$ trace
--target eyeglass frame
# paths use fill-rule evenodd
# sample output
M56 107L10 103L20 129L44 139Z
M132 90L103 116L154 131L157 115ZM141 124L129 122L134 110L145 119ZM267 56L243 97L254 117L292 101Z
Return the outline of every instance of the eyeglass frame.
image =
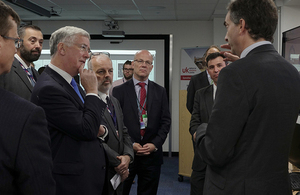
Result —
M19 38L8 37L10 36L0 35L5 39L14 40L15 44L14 42L15 46L16 49L20 48L21 45L23 41L24 40L18 37Z
M145 61L141 59L137 60L133 60L140 64L144 64L144 63L149 66L153 64L153 62L147 61Z
M97 56L103 54L108 56L109 57L110 57L110 53L108 52L90 52L89 54L90 56L88 61L90 61L92 57L93 56Z

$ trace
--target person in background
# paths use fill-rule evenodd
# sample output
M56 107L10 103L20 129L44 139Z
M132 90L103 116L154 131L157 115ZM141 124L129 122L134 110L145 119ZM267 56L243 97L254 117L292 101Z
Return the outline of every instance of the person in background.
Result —
M215 101L207 127L202 123L203 128L197 132L196 141L196 147L207 166L204 189L204 195L218 195L273 194L292 194L288 170L288 159L291 142L300 106L300 79L299 74L295 67L284 59L275 49L271 43L273 39L273 35L276 30L278 19L278 13L274 0L232 0L229 5L224 24L227 30L225 40L231 49L232 54L237 55L240 59L223 68L219 75Z
M102 101L98 95L98 87L96 75L93 71L84 69L85 61L89 58L90 48L90 34L83 29L71 26L66 26L54 31L49 39L51 60L49 65L45 69L39 78L35 86L32 94L31 101L44 109L47 117L48 127L51 137L51 144L53 163L53 176L56 182L56 194L60 195L73 194L71 195L94 194L101 195L103 191L106 173L106 159L102 141L108 133L105 127L101 125L102 117L106 104ZM80 73L81 83L87 95L86 96L83 90L73 78Z
M193 144L195 145L194 141L197 134L197 130L202 128L201 123L208 123L209 117L210 117L217 87L218 76L220 72L226 65L224 60L225 56L217 52L217 53L210 53L206 59L207 71L213 81L213 84L203 88L196 91L194 101L194 106L192 116L191 114L190 126L189 130L193 140ZM198 151L197 152L197 147L194 146L194 157L192 167L193 170L190 178L191 188L190 195L203 195L204 179L205 181L206 164L202 160L200 155Z
M113 77L113 71L112 62L109 56L102 53L96 53L91 55L88 65L89 69L94 71L96 74L98 82L98 93L101 99L106 103L107 107L104 112L102 121L106 126L108 130L108 138L103 145L107 155L108 159L107 180L106 178L107 186L107 195L122 195L123 187L123 181L128 177L129 173L128 168L130 162L133 162L134 155L132 143L127 129L124 125L123 120L123 115L122 110L119 103L117 99L109 95L109 89L111 85ZM116 183L121 182L120 185Z
M50 137L47 128L47 122L43 109L20 97L10 92L0 88L0 154L0 194L7 195L13 194L34 195L55 195L55 182L52 176L52 162L50 146ZM17 26L20 22L20 18L12 8L0 1L0 75L7 74L11 69L15 54L22 41L18 36L17 30Z
M124 185L123 194L128 195L135 176L138 175L138 181L137 194L142 195L155 195L158 189L161 167L162 162L163 164L163 155L162 146L170 130L171 120L167 95L165 88L148 79L150 73L153 68L153 57L148 50L141 50L135 54L133 63L134 69L133 78L127 82L114 88L113 92L113 96L119 100L124 116L124 123L127 128L132 141L135 154L133 163L129 167L129 177L125 180Z
M36 26L32 25L26 25L19 28L19 35L22 40L21 46L17 50L17 54L15 54L15 58L12 64L11 71L7 74L0 76L0 86L4 89L12 92L29 101L30 101L31 96L33 88L38 78L39 74L32 65L34 61L37 61L40 57L43 44L43 35L40 28Z
M207 72L207 70L204 71L198 74L192 76L187 89L187 99L186 106L189 112L192 114L194 101L194 96L196 91L211 84L212 82L212 80ZM210 53L220 52L220 50L217 46L211 45L206 51L204 55L205 57L205 62L207 57Z
M131 61L129 60L127 60L123 65L123 73L124 77L121 79L117 80L113 82L109 91L109 94L112 95L112 92L114 87L122 84L131 79L133 75L133 66Z

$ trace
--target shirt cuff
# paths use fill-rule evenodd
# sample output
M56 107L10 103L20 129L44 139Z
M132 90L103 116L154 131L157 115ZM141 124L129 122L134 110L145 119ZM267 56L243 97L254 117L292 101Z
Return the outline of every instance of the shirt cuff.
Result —
M86 96L92 95L98 97L101 101L101 99L98 94L92 93L87 93Z
M104 127L105 131L105 133L101 136L97 137L103 141L105 141L105 137L106 138L108 134L108 130L106 126L105 125L101 125Z

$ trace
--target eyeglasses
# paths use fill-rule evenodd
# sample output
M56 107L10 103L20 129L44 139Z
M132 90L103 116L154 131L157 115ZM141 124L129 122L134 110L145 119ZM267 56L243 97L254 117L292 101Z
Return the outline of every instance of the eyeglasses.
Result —
M90 55L91 51L90 48L86 45L85 44L79 45L81 44L74 44L77 45L79 47L80 51L84 52L88 52Z
M144 64L144 63L149 66L152 65L152 62L148 61L140 60L133 60L140 64Z
M127 72L132 71L135 69L129 68L131 69L124 68L123 71L129 71Z
M88 53L90 54L89 62L93 56L97 56L103 54L108 56L109 57L110 57L110 53L108 52L92 52Z
M23 41L23 40L19 38L15 38L2 35L1 36L6 39L14 40L15 44L15 46L17 49L20 48L21 44Z

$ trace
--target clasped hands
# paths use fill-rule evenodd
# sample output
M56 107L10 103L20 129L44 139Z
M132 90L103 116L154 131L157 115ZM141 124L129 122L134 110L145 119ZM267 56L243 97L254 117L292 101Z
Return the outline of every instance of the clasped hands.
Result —
M121 176L121 180L122 182L129 176L129 172L128 168L130 161L130 157L127 155L123 155L121 156L117 156L117 160L118 158L121 162L118 166L114 168L117 173Z
M138 143L134 143L133 146L134 151L135 151L137 156L141 156L148 155L154 151L156 147L155 146L154 144L150 143L148 143L142 146Z

